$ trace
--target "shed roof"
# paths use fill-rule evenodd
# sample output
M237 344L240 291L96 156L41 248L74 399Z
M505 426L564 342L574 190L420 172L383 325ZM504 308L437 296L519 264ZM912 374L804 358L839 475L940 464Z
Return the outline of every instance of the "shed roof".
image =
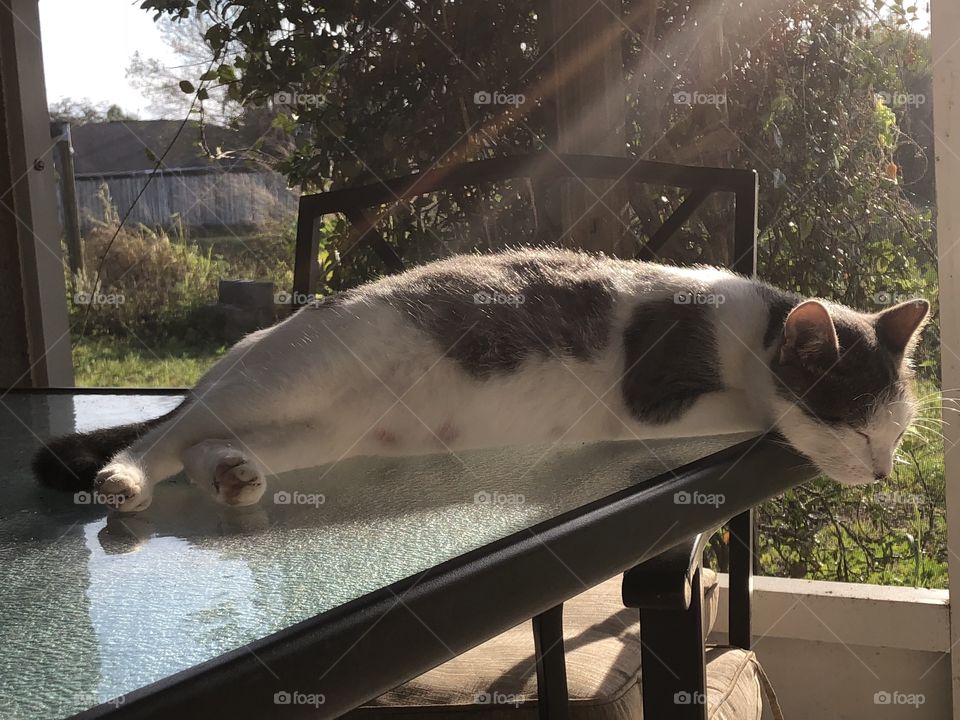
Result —
M147 149L158 159L176 135L181 120L147 120L143 121L119 121L87 124L71 127L76 175L95 176L147 172L153 170L155 163ZM240 167L236 158L210 160L199 146L200 131L198 122L189 122L166 155L162 169L175 170L199 170L222 171ZM231 129L207 124L204 131L209 148L236 149L244 145L240 133Z

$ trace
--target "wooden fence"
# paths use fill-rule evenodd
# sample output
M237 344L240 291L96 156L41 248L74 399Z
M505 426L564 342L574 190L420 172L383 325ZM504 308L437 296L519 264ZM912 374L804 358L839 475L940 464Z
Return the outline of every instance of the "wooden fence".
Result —
M283 176L269 172L213 172L165 171L156 175L130 215L128 223L167 228L179 224L191 229L207 229L260 226L270 222L295 218L299 194L287 187ZM89 229L94 220L104 218L103 201L99 194L105 183L112 203L120 217L128 210L147 180L149 173L128 174L102 176L77 176L76 183L82 230Z

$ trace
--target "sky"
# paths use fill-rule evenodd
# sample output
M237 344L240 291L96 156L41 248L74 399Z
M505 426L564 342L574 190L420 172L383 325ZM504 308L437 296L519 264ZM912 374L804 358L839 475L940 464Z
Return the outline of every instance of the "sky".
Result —
M141 0L39 0L39 5L47 97L51 104L64 97L76 99L88 98L96 104L118 104L126 111L145 117L150 116L146 109L148 102L126 79L125 71L133 54L139 50L144 57L173 60L152 20L152 13L139 9Z
M39 0L47 96L51 104L65 97L77 100L88 98L95 104L117 104L124 110L145 118L152 117L147 110L148 101L126 79L125 72L134 53L139 50L144 57L157 58L170 64L176 64L152 20L152 13L139 9L141 0ZM926 30L929 26L927 1L917 2L923 17L916 26L918 30Z

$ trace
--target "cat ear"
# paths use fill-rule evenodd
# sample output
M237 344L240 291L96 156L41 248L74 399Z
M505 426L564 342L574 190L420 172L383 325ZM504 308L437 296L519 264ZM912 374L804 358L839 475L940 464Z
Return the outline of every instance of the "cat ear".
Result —
M929 309L929 303L922 299L915 299L895 306L879 314L876 321L876 331L879 343L895 355L903 355L911 345L915 335L925 322Z
M784 328L784 340L780 352L780 362L784 364L795 363L810 369L827 369L837 361L839 354L839 343L834 325L826 306L815 300L808 300L795 307L787 316Z

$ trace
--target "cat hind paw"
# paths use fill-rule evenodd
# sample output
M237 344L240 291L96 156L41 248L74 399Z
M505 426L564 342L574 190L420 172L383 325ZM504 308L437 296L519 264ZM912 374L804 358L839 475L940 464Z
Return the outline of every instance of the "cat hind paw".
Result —
M111 462L98 473L94 481L94 492L97 496L98 501L110 508L122 512L141 512L149 506L152 500L152 494L146 478L142 470L136 465L115 462Z

